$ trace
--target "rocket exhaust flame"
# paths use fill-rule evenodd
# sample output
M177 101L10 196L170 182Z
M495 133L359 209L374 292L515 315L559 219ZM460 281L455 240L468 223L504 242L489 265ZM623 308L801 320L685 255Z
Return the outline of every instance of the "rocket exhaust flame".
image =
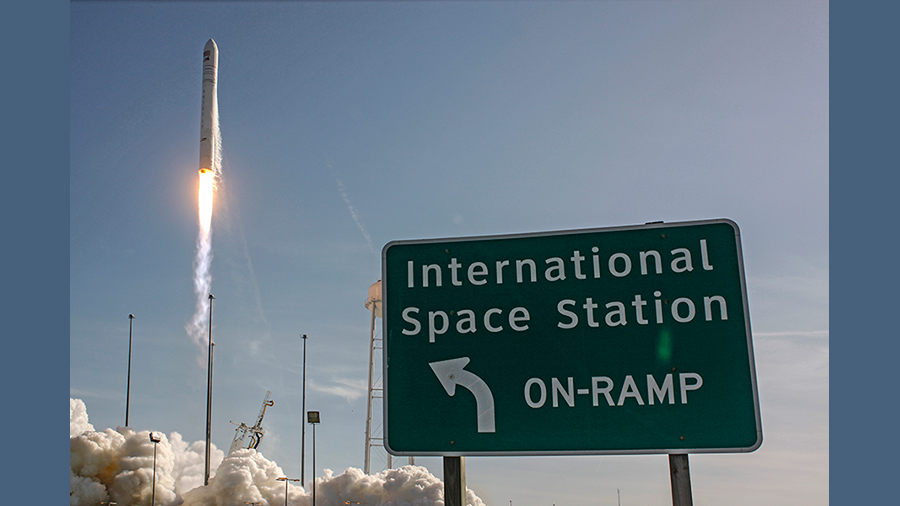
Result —
M185 327L191 339L204 351L208 345L208 334L205 330L209 302L208 295L210 291L211 279L210 267L212 258L211 243L211 225L216 177L220 175L221 159L221 137L218 121L217 88L217 75L218 53L216 43L211 38L204 47L203 60L200 141L198 208L199 230L196 255L193 265L194 271L194 289L197 299L195 312L190 321ZM198 357L198 363L202 364L202 359Z
M211 284L211 274L210 269L212 257L211 244L211 223L215 182L215 174L212 170L200 171L199 178L198 206L199 222L199 229L196 254L194 262L194 289L197 299L195 313L186 327L187 332L193 341L204 351L208 345L208 335L205 331L207 322L208 303L208 296ZM198 361L202 364L202 359L198 357Z

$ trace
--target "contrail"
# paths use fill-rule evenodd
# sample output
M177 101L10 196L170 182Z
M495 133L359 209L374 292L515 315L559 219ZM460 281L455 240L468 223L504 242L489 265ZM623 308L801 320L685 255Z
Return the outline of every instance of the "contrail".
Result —
M371 251L376 252L371 238L360 218L356 212L347 194L343 183L340 179L336 178L336 183L337 181L339 191L348 208L352 218L360 230L366 240Z

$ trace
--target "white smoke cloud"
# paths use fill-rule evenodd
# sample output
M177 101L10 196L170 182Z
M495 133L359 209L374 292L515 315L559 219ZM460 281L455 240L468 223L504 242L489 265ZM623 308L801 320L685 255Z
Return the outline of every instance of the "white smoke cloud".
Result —
M202 485L205 471L205 441L196 441L192 443L186 443L178 432L172 432L169 439L174 456L173 474L175 478L175 492L180 495ZM223 450L218 449L215 445L211 443L210 456L211 477L224 459L225 455Z
M81 434L86 431L93 431L94 427L88 422L88 417L85 404L82 400L70 398L70 438Z
M107 428L104 432L87 431L70 439L70 502L71 506L94 505L101 501L114 501L121 505L149 503L152 488L154 444L149 440L149 431L136 432L128 428L121 427L116 431ZM174 482L172 475L172 453L168 444L157 445L156 476L156 498L158 504L175 504Z
M284 482L276 479L285 476L283 470L275 463L266 459L255 449L241 449L227 456L218 468L214 479L210 479L209 486L195 488L184 494L184 506L219 506L223 498L228 498L229 503L240 504L247 502L257 502L265 504L284 504ZM300 504L304 489L295 486L288 500L293 504Z
M414 506L443 506L443 482L423 467L409 465L396 469L389 469L374 475L365 475L361 469L349 468L337 477L329 470L325 470L324 476L317 479L317 503L332 505L344 504ZM473 491L467 489L466 504L473 506L485 506Z
M256 450L243 448L227 456L213 445L211 449L211 468L217 469L206 487L202 485L205 466L205 442L186 443L176 431L169 435L161 434L161 440L156 446L156 505L171 506L209 506L242 505L246 502L256 502L268 506L277 506L285 503L285 482L276 479L285 476L283 470ZM87 411L82 400L70 399L70 506L93 506L106 501L114 501L120 506L148 506L152 495L154 445L149 438L149 431L136 432L130 428L122 427L96 432L87 421ZM359 469L349 468L336 477L331 470L325 470L324 475L315 479L317 503L326 506L339 506L345 504L368 506L443 506L443 483L424 467L406 466L398 469L389 469L374 475L366 475ZM312 495L309 482L305 487L289 481L287 488L289 503L296 506L311 506ZM483 501L467 489L467 505L484 506Z

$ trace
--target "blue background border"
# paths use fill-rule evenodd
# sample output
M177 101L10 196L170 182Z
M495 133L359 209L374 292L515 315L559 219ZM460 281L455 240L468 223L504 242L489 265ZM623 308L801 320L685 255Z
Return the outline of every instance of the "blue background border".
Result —
M3 451L14 475L6 481L3 502L65 504L69 486L66 404L69 364L69 172L68 168L69 102L69 2L55 0L34 2L11 2L4 5L4 28L0 31L4 52L4 115L2 123L4 149L4 193L2 204L6 237L2 250L5 270L3 291L4 334L3 343L4 420L8 429Z
M854 2L843 0L830 3L830 145L830 478L830 504L887 504L896 502L895 482L900 468L897 457L900 444L896 435L900 416L900 397L896 389L900 351L900 331L896 321L898 310L898 234L900 167L897 156L900 137L898 126L898 49L897 22L900 17L900 7L890 2Z

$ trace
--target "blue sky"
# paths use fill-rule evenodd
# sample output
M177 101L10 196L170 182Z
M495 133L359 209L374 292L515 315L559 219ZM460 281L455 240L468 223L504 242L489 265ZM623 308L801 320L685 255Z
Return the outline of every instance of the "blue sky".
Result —
M755 454L691 456L694 497L698 504L826 504L828 487L828 5L824 2L578 2L146 3L76 2L71 5L70 88L71 396L84 400L95 427L123 425L129 312L136 314L130 424L136 428L181 432L189 442L204 438L206 359L183 330L195 307L190 274L197 231L196 194L200 93L200 54L207 39L215 38L220 51L218 93L225 164L213 222L213 281L216 354L213 443L227 448L235 431L228 420L251 422L267 390L274 392L261 451L291 474L299 474L300 333L309 335L308 408L322 411L317 468L362 467L368 325L365 291L380 275L380 249L391 240L531 232L729 217L741 226L764 432L764 444ZM467 462L469 487L490 503L525 505L585 501L614 505L616 487L635 504L668 501L667 463L664 456L473 458ZM440 459L423 457L421 462L440 475Z

